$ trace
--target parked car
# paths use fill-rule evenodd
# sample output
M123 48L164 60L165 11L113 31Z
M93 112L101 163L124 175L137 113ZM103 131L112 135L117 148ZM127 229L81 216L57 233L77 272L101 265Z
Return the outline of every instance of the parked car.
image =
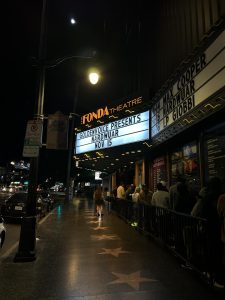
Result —
M39 193L38 191L38 195L40 195L44 202L45 202L47 206L47 210L48 212L53 209L55 200L54 196L47 191L43 190L42 189Z
M56 182L55 185L50 188L51 191L56 192L64 192L65 191L64 184L60 182Z
M4 218L3 220L2 216L0 216L0 248L2 248L4 243L5 239L6 230L4 224Z
M27 214L27 205L28 193L26 192L16 192L16 193L7 198L1 207L1 212L4 218L21 218L26 216ZM43 199L41 195L37 195L36 206L36 215L42 217L46 214L47 210L47 206Z

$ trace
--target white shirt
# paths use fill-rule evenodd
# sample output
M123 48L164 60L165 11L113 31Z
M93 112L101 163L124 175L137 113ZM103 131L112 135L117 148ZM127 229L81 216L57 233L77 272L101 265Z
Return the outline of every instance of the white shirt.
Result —
M136 192L132 194L132 200L135 204L136 203L140 200L140 194L137 192Z
M157 189L157 191L153 193L152 200L152 202L151 202L153 206L161 207L166 208L170 207L169 206L169 193L166 191L158 191Z
M125 199L125 190L123 186L121 184L117 189L117 198L121 199Z

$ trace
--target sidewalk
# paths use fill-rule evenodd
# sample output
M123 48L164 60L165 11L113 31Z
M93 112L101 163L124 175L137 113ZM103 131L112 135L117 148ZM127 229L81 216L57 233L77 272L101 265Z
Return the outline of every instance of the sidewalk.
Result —
M224 294L213 292L190 271L182 269L176 259L169 253L136 231L114 214L105 213L101 221L95 216L91 200L74 199L70 205L59 205L42 223L38 225L37 258L35 262L17 263L12 262L16 252L11 253L0 265L0 300L30 300L34 299L43 300L101 300L105 299L110 300L144 300L174 300L201 299L208 300L223 299Z

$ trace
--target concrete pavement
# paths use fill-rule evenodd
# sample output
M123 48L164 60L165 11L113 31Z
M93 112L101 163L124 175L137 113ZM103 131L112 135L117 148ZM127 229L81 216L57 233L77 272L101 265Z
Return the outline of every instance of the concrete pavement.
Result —
M176 258L167 251L135 230L114 214L105 212L101 221L94 213L93 201L89 199L73 199L70 204L59 203L57 207L38 225L37 232L38 241L36 246L37 258L34 262L14 263L13 259L17 249L12 252L0 262L0 300L29 300L33 299L44 300L90 300L94 299L105 300L135 299L140 300L166 300L171 299L175 300L198 299L210 300L223 299L224 293L213 291L208 287L192 272L181 268Z

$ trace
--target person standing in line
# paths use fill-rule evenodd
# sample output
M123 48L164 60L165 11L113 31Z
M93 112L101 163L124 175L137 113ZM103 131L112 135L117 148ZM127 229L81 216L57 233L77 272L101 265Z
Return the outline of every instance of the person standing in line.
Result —
M146 204L151 204L152 197L153 193L151 190L149 190L148 186L146 184L142 184L142 186L140 192L140 201Z
M117 188L116 184L112 190L112 194L115 199L117 198L117 190L118 186Z
M178 180L178 182L174 185L171 186L169 192L169 201L170 205L169 206L171 209L181 213L188 214L190 214L194 204L188 187L186 183L186 182L185 178L179 177Z
M127 201L132 201L132 195L134 192L135 188L133 184L130 184L127 189L125 193L125 197Z
M142 184L142 186L140 192L140 203L139 207L141 207L141 211L142 227L144 231L149 232L151 231L151 220L152 222L151 213L151 207L149 207L153 204L151 204L153 192L150 190L146 184Z
M182 182L183 179L179 176L177 179L177 182L171 185L169 189L169 208L172 210L177 210L174 208L176 208L178 201L178 196L177 185L181 182Z
M221 194L219 197L217 205L217 210L219 215L221 227L221 240L223 247L222 245L223 250L222 257L222 267L223 265L221 283L222 283L224 288L225 288L225 194Z
M111 204L111 208L114 209L118 208L117 207L117 185L115 185L112 190Z
M205 189L203 199L203 204L202 208L201 217L207 220L207 229L209 245L209 253L208 258L209 270L215 280L214 286L220 287L223 283L223 268L222 264L223 250L223 246L221 240L221 228L220 219L218 213L218 202L220 197L222 193L222 184L220 178L216 177L211 177Z
M155 206L165 208L169 208L169 192L167 191L165 191L165 189L161 182L160 181L157 185L157 191L153 193L152 198L152 205Z
M124 184L122 183L118 186L117 191L117 199L122 200L126 199L125 198L125 191Z
M168 192L167 184L166 181L162 180L160 182L162 185L163 190Z
M125 216L125 203L126 205L125 200L125 195L126 197L124 185L122 182L118 187L117 190L117 201L118 211L120 215Z
M132 220L133 219L132 225L134 226L137 226L138 225L139 213L139 209L140 193L140 187L136 187L134 193L132 195L133 212Z

